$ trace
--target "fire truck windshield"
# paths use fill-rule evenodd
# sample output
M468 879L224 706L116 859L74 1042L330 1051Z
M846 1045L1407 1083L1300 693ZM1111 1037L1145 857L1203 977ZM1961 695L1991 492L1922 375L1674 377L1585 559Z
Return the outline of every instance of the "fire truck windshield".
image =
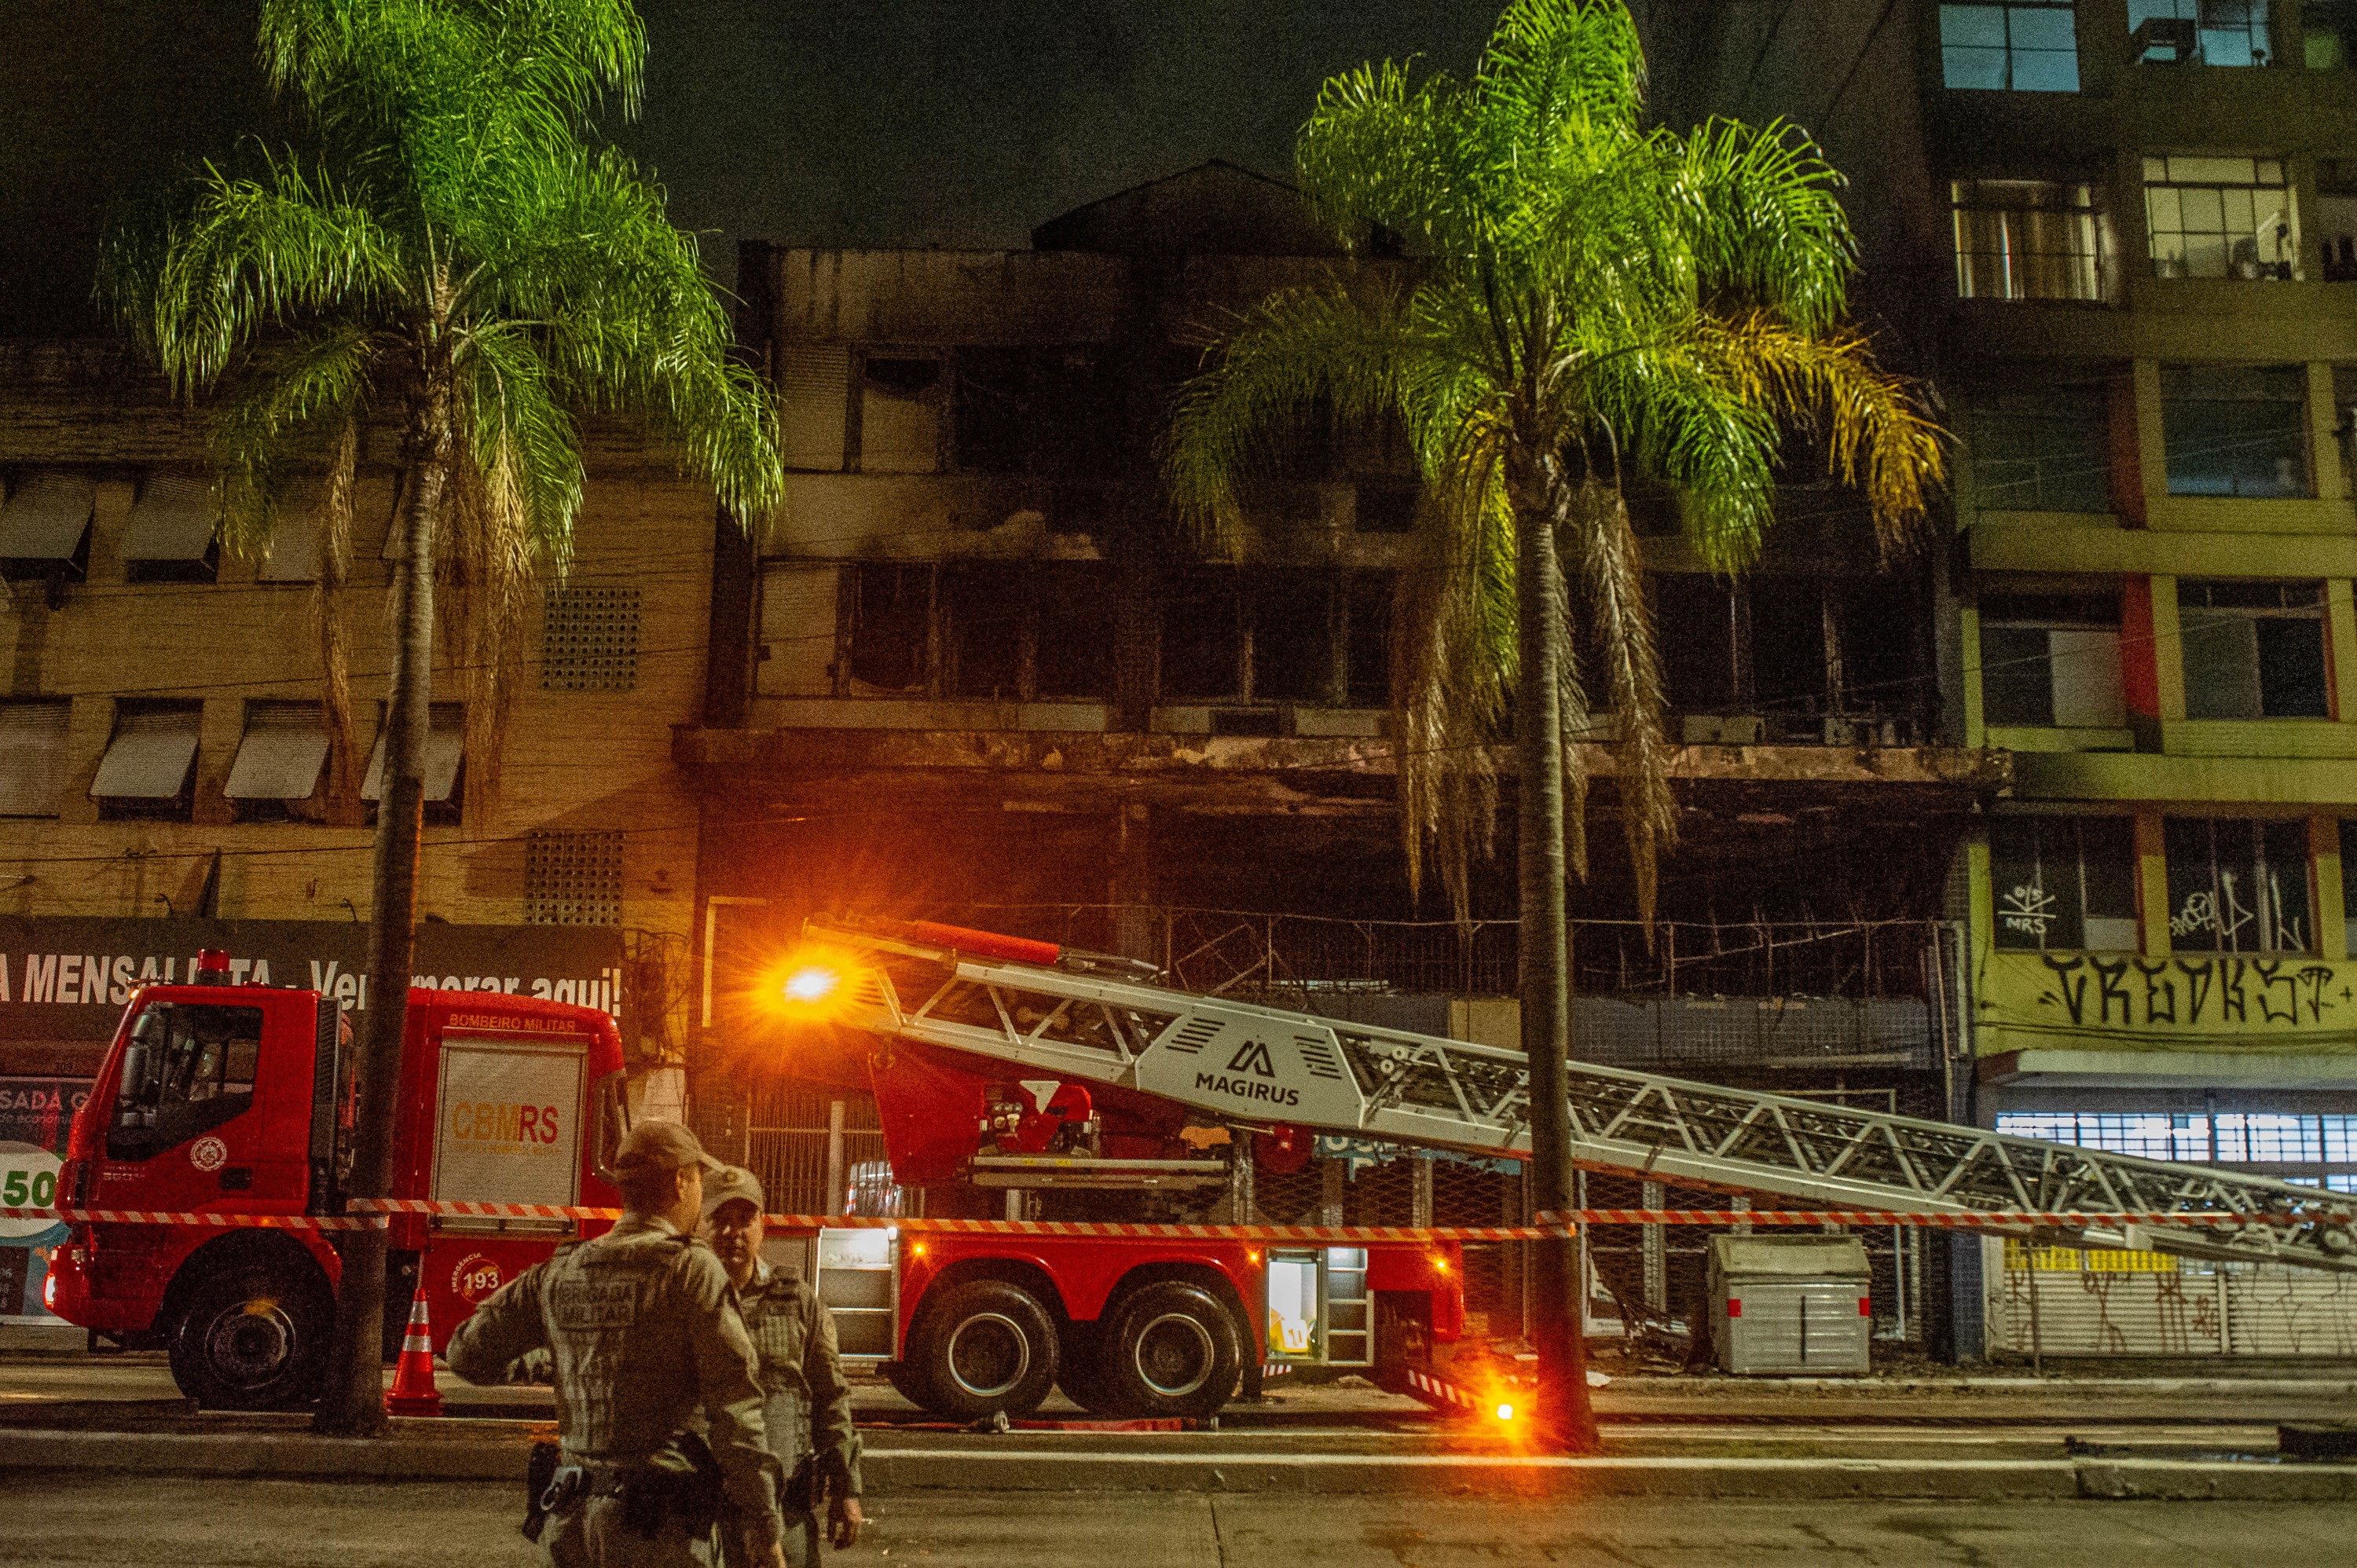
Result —
M257 1007L157 1002L148 1004L133 1025L124 1055L106 1148L109 1159L143 1160L234 1118L252 1105L261 1044L263 1012Z

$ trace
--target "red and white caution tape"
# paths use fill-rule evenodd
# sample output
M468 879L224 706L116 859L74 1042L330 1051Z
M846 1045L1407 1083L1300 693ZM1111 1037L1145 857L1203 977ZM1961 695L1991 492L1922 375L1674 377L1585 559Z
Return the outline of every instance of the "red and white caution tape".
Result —
M2017 1211L1966 1213L1868 1210L1612 1209L1542 1214L1531 1226L1426 1227L1166 1224L776 1214L766 1217L769 1225L780 1230L894 1229L913 1233L1087 1239L1292 1241L1334 1244L1519 1241L1559 1237L1585 1225L1818 1227L1828 1225L1982 1230L2116 1228L2125 1225L2230 1227L2308 1223L2314 1218L2208 1212ZM65 1222L350 1230L384 1225L394 1215L482 1219L614 1220L622 1211L608 1208L397 1198L351 1200L351 1215L338 1217L50 1208L0 1208L0 1219L48 1219Z
M18 1207L0 1208L0 1219L48 1219L75 1224L189 1225L221 1228L264 1228L306 1230L355 1230L382 1228L387 1222L382 1215L323 1216L199 1212L173 1212L59 1207L35 1208Z

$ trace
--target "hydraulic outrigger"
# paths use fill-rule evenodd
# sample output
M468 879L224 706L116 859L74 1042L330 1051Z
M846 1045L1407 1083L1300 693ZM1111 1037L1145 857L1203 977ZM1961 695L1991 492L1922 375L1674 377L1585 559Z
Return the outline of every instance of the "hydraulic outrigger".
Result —
M805 928L811 940L848 951L858 975L843 1021L878 1035L1008 1064L1033 1077L1111 1085L1165 1098L1233 1124L1264 1129L1278 1124L1500 1157L1529 1152L1528 1090L1521 1052L1172 990L1153 982L1149 966L1066 951L1051 944L930 925L820 919ZM2357 1197L2207 1166L2169 1164L1960 1126L1574 1061L1570 1084L1571 1157L1583 1167L1738 1192L1770 1194L1823 1205L1943 1216L2018 1212L2225 1217L2185 1225L2131 1220L2072 1227L2080 1243L2357 1272Z

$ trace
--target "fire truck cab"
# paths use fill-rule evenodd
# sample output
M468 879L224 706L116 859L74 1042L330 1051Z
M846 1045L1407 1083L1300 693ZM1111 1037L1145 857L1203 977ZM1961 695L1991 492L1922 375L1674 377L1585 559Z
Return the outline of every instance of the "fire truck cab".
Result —
M59 1199L77 1208L319 1217L341 1212L350 1156L354 1035L339 1001L316 991L227 983L225 955L207 953L198 984L145 986L132 996L70 1140ZM411 991L395 1119L393 1196L513 1203L611 1206L618 1197L597 1174L625 1127L621 1048L613 1018L600 1010L497 993ZM112 1222L78 1223L49 1270L45 1305L123 1347L165 1348L179 1388L206 1407L229 1409L293 1408L315 1397L341 1266L320 1230ZM400 1304L424 1281L438 1348L478 1302L577 1231L572 1221L398 1218L390 1226L387 1301ZM387 1311L388 1354L403 1327L399 1312Z

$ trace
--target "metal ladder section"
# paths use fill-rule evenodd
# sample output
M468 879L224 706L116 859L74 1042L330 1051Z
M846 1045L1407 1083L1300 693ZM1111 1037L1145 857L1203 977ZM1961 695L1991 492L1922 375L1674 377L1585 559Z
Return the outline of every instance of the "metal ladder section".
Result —
M1073 966L1011 961L813 921L806 934L831 947L857 950L860 972L842 1020L874 1033L1005 1063L1035 1077L1114 1085L1169 1099L1231 1122L1265 1126L1277 1122L1493 1156L1529 1151L1528 1095L1523 1053L1187 993ZM2203 1166L2164 1163L1966 1127L1573 1061L1568 1090L1572 1157L1582 1166L1841 1208L1947 1214L1981 1212L2200 1213L2249 1216L2241 1225L2084 1227L2083 1243L2357 1272L2357 1197Z

